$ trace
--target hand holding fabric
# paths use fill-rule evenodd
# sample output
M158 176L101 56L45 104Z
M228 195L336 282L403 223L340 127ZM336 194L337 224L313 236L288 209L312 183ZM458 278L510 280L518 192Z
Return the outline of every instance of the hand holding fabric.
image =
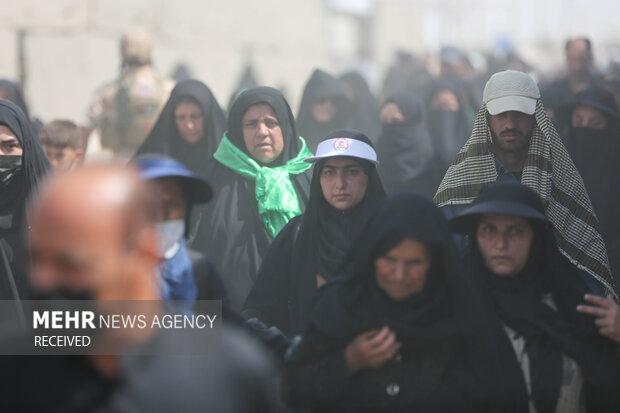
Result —
M345 350L345 359L351 375L362 368L378 368L391 359L401 346L400 342L396 342L396 334L387 327L384 327L380 330L375 329L363 333L355 337L348 345Z
M577 310L583 313L592 315L596 317L594 324L598 327L601 334L608 337L617 342L620 343L620 307L609 294L606 298L589 294L584 295L586 301L595 305L578 305Z

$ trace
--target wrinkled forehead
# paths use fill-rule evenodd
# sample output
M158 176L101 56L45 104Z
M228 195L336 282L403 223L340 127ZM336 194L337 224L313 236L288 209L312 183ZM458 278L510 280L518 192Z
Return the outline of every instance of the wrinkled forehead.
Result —
M259 102L248 107L245 111L242 116L242 121L254 120L258 120L264 118L273 118L279 120L275 111L273 107L269 104L265 102Z

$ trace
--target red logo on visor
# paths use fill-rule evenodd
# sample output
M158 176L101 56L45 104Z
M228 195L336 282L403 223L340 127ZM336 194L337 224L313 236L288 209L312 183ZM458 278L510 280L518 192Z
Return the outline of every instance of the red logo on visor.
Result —
M348 149L350 145L349 140L346 138L337 138L334 142L333 146L335 150L340 151L344 151Z

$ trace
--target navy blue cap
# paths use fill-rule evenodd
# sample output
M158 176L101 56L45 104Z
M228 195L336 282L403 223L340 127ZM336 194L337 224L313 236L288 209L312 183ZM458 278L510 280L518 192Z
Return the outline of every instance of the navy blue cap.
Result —
M207 180L199 175L194 173L181 163L171 158L162 155L146 154L136 158L131 162L139 169L141 178L145 180L150 180L164 178L174 178L180 180L187 190L187 195L191 203L203 203L209 201L212 196L212 189Z
M546 222L548 222L545 213L543 202L537 193L532 189L520 183L512 182L506 183L493 183L484 188L470 206L459 213L449 221L453 232L466 234L475 232L480 216L486 214L511 215Z

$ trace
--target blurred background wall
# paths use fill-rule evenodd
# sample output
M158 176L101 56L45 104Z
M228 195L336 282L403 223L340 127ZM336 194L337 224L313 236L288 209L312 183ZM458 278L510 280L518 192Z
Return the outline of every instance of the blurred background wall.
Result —
M305 81L316 66L337 73L354 67L364 73L375 91L379 90L383 78L397 51L409 51L425 57L432 68L434 54L445 44L456 45L472 53L474 66L476 54L516 52L536 69L553 74L563 66L563 42L570 36L587 35L593 40L596 63L602 66L617 55L620 42L620 2L583 0L237 0L22 0L18 1L0 0L0 47L3 52L0 61L0 76L23 82L32 113L46 119L66 117L81 121L94 90L115 77L120 65L119 38L128 28L141 27L150 30L154 38L154 65L162 75L171 75L180 64L184 65L192 76L204 81L213 91L221 104L225 105L247 66L251 65L259 83L281 88L296 111Z

